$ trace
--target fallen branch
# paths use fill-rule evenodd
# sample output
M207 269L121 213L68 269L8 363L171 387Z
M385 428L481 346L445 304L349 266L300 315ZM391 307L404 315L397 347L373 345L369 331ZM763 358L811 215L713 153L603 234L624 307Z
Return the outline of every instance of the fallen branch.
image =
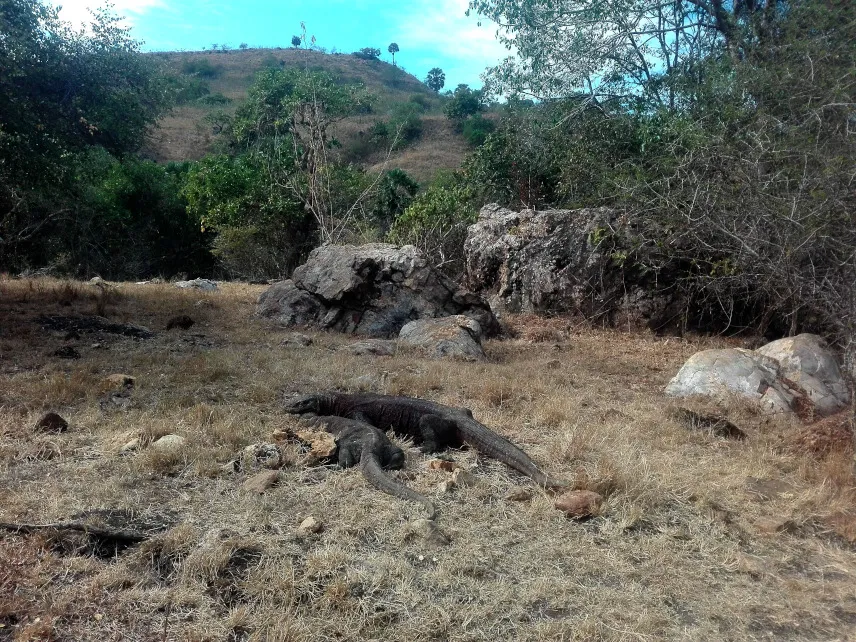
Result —
M89 535L104 539L108 539L131 544L139 543L149 539L150 535L139 532L93 526L80 522L59 522L44 524L22 524L6 522L0 522L0 530L9 531L15 533L30 533L42 530L76 531L85 533Z

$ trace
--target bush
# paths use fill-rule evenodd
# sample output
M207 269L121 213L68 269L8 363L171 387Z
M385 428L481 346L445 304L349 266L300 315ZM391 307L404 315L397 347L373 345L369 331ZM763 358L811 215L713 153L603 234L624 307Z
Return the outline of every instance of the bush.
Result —
M477 115L465 121L462 128L462 133L464 137L471 146L477 147L483 144L486 140L489 134L494 131L496 127L494 123L480 115Z
M450 181L434 183L427 191L417 195L408 208L395 221L388 235L388 240L399 245L410 244L414 245L424 252L434 266L454 277L460 276L464 268L463 244L466 238L467 226L475 222L478 213L473 205L471 191L456 178Z
M203 58L185 61L181 67L184 74L209 79L214 79L220 77L223 71L222 65L215 65L206 59Z
M220 106L225 105L233 101L231 99L225 96L221 93L217 93L215 94L207 95L200 98L196 101L200 104L208 106Z
M390 122L390 135L398 135L397 149L403 147L421 137L423 129L423 122L419 115L417 108L409 103L397 105L393 111L393 115Z
M416 105L424 112L431 108L431 100L426 96L422 94L412 94L409 98L409 102Z
M368 47L363 47L359 51L352 53L355 57L366 60L378 60L381 53L380 49Z

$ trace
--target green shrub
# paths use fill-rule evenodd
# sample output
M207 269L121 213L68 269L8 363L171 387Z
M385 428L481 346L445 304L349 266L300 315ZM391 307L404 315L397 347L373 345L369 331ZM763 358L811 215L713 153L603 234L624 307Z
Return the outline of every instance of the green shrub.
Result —
M232 99L225 96L221 93L214 94L203 96L196 101L200 104L208 106L221 106L232 102Z
M494 131L497 126L492 122L479 114L463 122L462 132L463 136L471 146L477 147L483 144L486 140L489 134Z
M208 60L203 58L185 61L182 66L183 73L193 76L209 79L214 79L219 77L223 74L223 69L222 65L215 65Z
M388 241L401 245L411 244L423 251L434 265L452 276L457 276L462 273L464 265L463 245L466 238L467 226L476 221L477 212L471 201L472 196L470 190L459 181L453 181L457 184L434 184L426 191L417 195L411 204L395 221L388 235Z

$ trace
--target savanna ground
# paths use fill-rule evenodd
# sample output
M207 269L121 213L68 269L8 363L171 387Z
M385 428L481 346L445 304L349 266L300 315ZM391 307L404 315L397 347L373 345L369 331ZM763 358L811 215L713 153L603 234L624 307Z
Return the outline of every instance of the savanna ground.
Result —
M338 349L352 338L318 332L311 347L281 347L289 331L251 318L261 286L223 284L220 291L204 295L165 285L118 284L113 290L46 279L0 281L0 522L59 522L88 509L122 509L173 525L135 548L96 552L86 536L45 531L0 534L0 640L747 640L766 639L847 640L856 637L856 562L853 467L849 451L813 457L792 448L797 425L732 407L731 416L749 435L746 441L725 440L682 424L661 389L688 356L699 349L724 345L726 339L656 339L648 335L586 329L565 321L514 317L515 338L487 342L488 363L438 362L407 353L389 357L354 356ZM421 396L471 408L477 418L523 446L546 471L607 496L601 515L584 522L570 521L553 507L554 498L505 466L467 451L451 453L479 482L441 495L437 487L449 473L427 469L427 458L409 445L404 479L439 505L438 526L452 542L430 542L413 526L423 509L370 489L358 471L304 466L297 448L287 451L279 485L258 496L240 490L249 473L222 469L248 444L270 440L271 432L297 424L279 408L283 393L334 388ZM98 314L158 331L151 340L89 335L69 340L35 322L40 314ZM119 372L137 377L129 408L100 407L105 377ZM144 444L169 432L187 437L186 447L172 456L147 448L122 456L118 448L138 435ZM32 426L49 409L64 415L71 427L63 434L37 433ZM163 330L168 318L186 313L198 322L188 330ZM320 534L300 534L297 526L310 514L325 525ZM80 360L60 359L52 354L67 344L78 348ZM504 498L516 486L533 490L528 502Z

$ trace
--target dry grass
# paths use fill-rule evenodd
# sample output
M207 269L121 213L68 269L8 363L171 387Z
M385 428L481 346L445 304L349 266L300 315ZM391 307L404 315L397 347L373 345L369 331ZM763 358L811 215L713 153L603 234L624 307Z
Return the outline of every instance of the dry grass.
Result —
M110 319L144 324L159 333L151 340L88 336L73 341L41 329L33 320L40 314L93 314L99 299L89 285L47 280L0 281L0 521L43 522L64 519L88 508L112 508L170 517L173 527L136 548L103 559L62 541L58 534L4 535L0 541L0 640L656 640L853 639L856 634L856 519L852 458L837 451L802 455L791 446L798 426L734 409L729 417L750 435L740 443L689 430L676 420L660 390L686 357L698 349L725 343L715 339L682 340L582 329L563 320L510 319L518 339L487 342L488 363L435 362L412 356L358 357L334 350L351 338L319 333L309 348L279 347L284 331L250 318L261 287L227 284L217 294L188 293L167 285L119 285L104 312ZM472 469L479 483L441 496L436 488L448 473L426 469L426 458L408 445L407 483L439 505L438 527L452 539L449 545L433 544L415 527L422 510L370 489L356 470L303 469L289 456L278 486L262 495L248 495L239 488L247 475L221 469L244 448L295 422L277 406L282 391L312 391L333 386L421 396L471 408L477 418L523 445L548 472L607 496L602 516L583 523L568 521L552 507L552 498L512 471L469 450L451 453L459 463ZM134 375L138 380L128 409L99 409L104 379L114 372ZM62 435L35 434L32 425L48 409L60 412L72 426ZM170 432L188 439L179 453L157 454L147 443ZM198 322L190 331L163 330L169 317L187 313ZM303 536L296 528L310 514L325 523L323 533ZM76 345L83 358L65 361L50 355L68 342ZM515 485L534 490L529 502L503 499ZM133 437L142 437L143 449L124 456L117 451Z

